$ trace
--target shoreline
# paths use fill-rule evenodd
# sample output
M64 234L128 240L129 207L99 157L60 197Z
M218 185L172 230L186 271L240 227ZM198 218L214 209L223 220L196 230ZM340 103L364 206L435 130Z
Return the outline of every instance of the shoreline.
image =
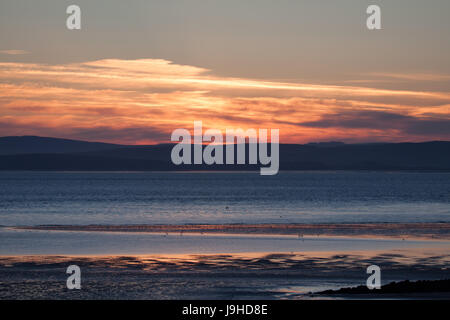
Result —
M22 258L39 261L40 258L45 259L55 258L56 260L77 258L86 259L109 259L132 258L140 259L144 260L149 259L182 259L189 260L196 259L200 257L205 258L225 257L230 258L243 258L247 259L260 258L266 256L285 256L296 257L300 259L311 257L316 257L322 259L326 259L333 256L369 258L379 255L390 254L390 262L399 257L403 256L402 262L406 262L405 258L409 258L414 259L419 257L423 258L433 256L439 260L450 262L450 254L444 256L445 249L438 247L428 247L418 248L410 247L412 248L392 249L358 250L347 251L349 250L309 251L256 251L226 252L218 251L213 253L209 252L185 253L131 253L127 254L121 253L91 254L84 253L80 254L28 254L6 255L0 255L0 262L6 259L20 259ZM448 270L450 270L449 264Z
M396 223L344 224L284 224L209 224L155 225L53 225L1 227L13 240L24 239L22 245L35 247L34 252L40 252L36 248L56 245L55 250L36 254L15 254L21 250L0 256L0 299L188 299L353 299L448 299L449 292L426 292L376 293L353 292L350 288L363 286L368 276L366 270L369 265L379 265L382 271L382 285L400 281L435 281L439 288L448 277L450 261L450 223ZM71 291L66 288L66 268L74 264L82 269L82 291ZM181 252L172 252L174 247ZM83 250L72 250L78 246Z
M363 238L384 239L432 240L450 240L450 223L442 222L434 223L360 223L322 224L280 223L252 224L186 224L182 225L152 224L126 225L48 225L26 226L3 226L3 228L8 228L20 230L63 231L110 232L168 234L187 234L210 235L218 234L223 235L253 235L258 236L270 235L289 236L296 236L300 238L307 236Z

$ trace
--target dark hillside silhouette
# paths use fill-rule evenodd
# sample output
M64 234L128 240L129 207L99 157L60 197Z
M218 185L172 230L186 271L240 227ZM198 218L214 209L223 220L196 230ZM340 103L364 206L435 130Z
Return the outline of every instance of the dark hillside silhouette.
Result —
M0 138L0 170L94 170L98 171L135 170L149 171L196 170L258 170L262 165L184 165L176 166L172 164L170 156L173 145L169 144L142 146L131 146L51 138L33 137L6 137ZM350 144L337 143L285 144L280 144L280 170L437 170L450 171L450 142L441 141L417 143L384 143Z

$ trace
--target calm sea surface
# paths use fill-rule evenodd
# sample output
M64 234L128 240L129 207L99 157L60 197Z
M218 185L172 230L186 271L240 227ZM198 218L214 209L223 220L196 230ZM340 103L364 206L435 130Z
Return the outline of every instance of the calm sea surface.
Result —
M196 223L287 223L291 222L308 223L396 222L450 222L450 173L374 172L282 172L275 176L261 176L257 173L220 172L207 173L75 172L0 172L0 225L8 226L50 224L143 224L166 223L173 224Z

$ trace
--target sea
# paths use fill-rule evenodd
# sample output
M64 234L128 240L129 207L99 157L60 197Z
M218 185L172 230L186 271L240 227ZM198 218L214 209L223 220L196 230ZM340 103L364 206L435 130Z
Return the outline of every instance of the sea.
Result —
M119 225L128 224L255 223L367 223L388 222L392 223L421 222L450 222L450 172L352 172L348 171L324 172L281 172L274 176L262 176L257 172L34 172L15 172L5 171L0 173L0 226L27 226L51 224L79 225L96 224Z
M262 176L257 172L33 172L0 172L0 255L92 255L229 253L252 252L283 252L381 250L433 247L448 249L448 241L425 242L397 239L356 239L303 237L300 242L297 236L263 235L198 235L68 231L28 230L13 228L23 226L54 225L129 225L152 224L210 224L319 223L377 223L450 222L450 173L428 172L281 172L275 176Z

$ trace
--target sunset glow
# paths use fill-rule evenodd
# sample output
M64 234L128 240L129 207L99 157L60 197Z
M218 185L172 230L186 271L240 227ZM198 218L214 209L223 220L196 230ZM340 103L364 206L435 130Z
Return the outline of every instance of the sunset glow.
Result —
M177 128L192 129L193 120L202 120L205 128L254 128L280 128L281 143L303 143L311 141L340 140L351 142L382 141L417 141L450 138L449 117L450 96L449 92L428 92L378 89L365 87L310 84L214 76L210 70L196 66L180 65L160 59L120 60L115 58L75 64L53 65L30 63L0 63L0 135L39 135L110 142L136 144L148 144L169 142L171 131ZM411 75L415 80L418 75Z

